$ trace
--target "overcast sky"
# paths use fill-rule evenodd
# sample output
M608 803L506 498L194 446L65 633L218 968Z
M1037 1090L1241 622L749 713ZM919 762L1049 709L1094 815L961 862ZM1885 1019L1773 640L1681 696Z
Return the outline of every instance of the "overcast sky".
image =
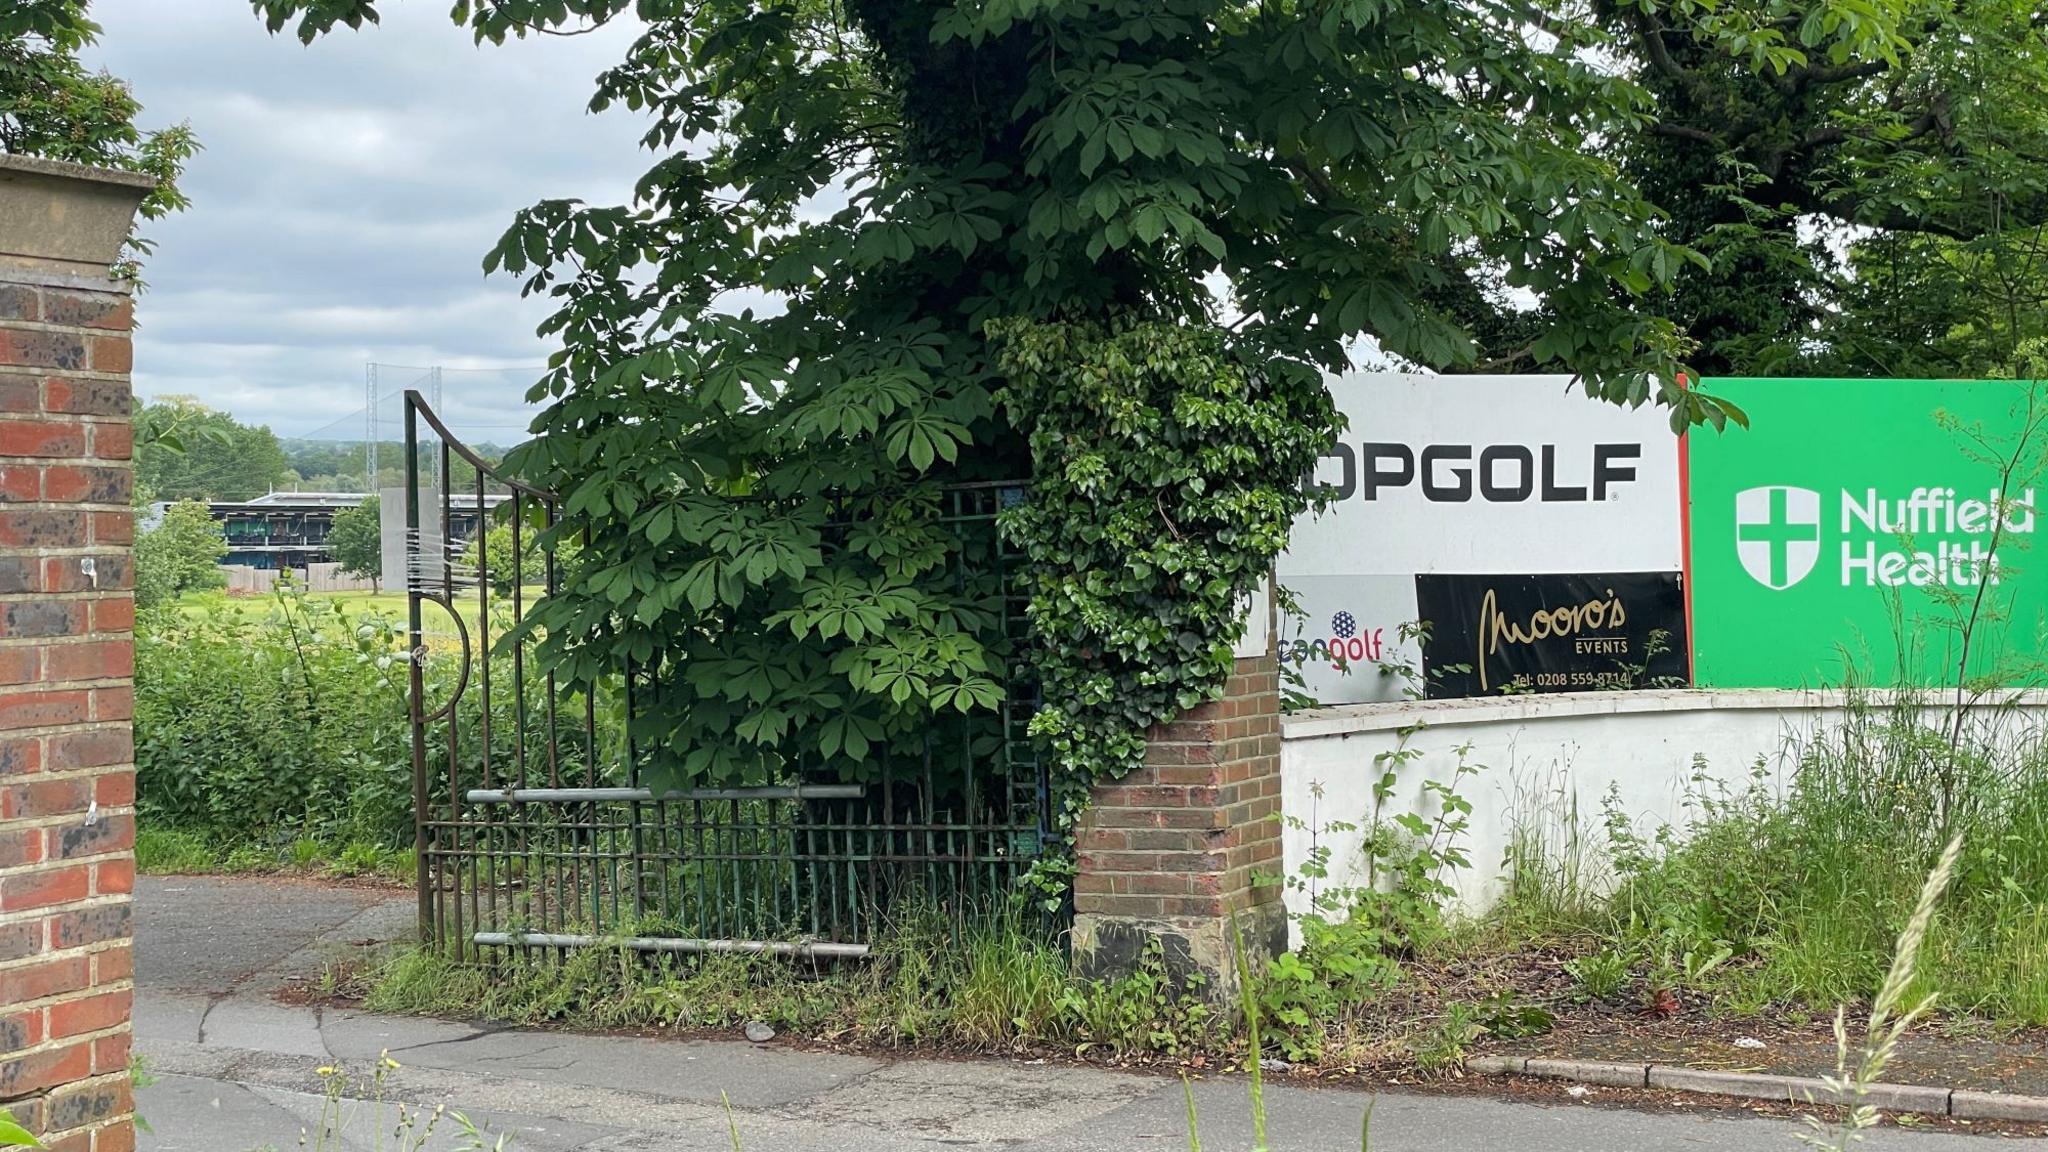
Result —
M443 373L445 404L465 439L510 442L525 424L520 396L550 348L533 335L546 301L520 300L513 279L482 276L479 262L519 208L547 196L620 203L650 159L636 147L641 122L622 108L594 118L584 110L595 74L620 58L632 30L479 48L447 20L447 0L401 0L381 5L383 25L360 32L339 31L306 48L290 35L270 37L243 0L94 0L90 11L105 31L91 60L132 83L148 127L189 120L204 146L183 180L194 206L145 230L159 245L144 271L149 287L139 307L136 388L142 396L183 393L289 436L362 422L366 363L507 371ZM420 375L387 367L378 372L387 393Z

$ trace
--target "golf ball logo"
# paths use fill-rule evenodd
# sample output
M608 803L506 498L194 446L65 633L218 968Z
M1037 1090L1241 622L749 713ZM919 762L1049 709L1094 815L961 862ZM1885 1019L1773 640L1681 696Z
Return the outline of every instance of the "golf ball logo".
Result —
M1280 641L1280 658L1299 664L1328 662L1333 668L1344 669L1365 662L1379 662L1384 656L1384 629L1361 626L1355 614L1347 610L1335 612L1330 618L1327 636L1312 639L1284 640Z

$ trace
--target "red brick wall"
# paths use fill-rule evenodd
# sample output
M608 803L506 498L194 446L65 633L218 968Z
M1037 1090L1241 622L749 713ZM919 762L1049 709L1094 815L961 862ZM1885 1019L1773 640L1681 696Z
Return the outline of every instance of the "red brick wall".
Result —
M1076 914L1142 920L1219 919L1280 900L1278 885L1252 883L1258 871L1278 877L1281 861L1278 675L1274 657L1239 658L1223 696L1151 732L1145 766L1117 782L1099 787L1077 833Z
M128 1069L132 965L130 895L133 886L132 579L130 329L133 301L124 291L77 286L85 280L0 267L0 1106L9 1108L58 1152L129 1152L134 1146Z

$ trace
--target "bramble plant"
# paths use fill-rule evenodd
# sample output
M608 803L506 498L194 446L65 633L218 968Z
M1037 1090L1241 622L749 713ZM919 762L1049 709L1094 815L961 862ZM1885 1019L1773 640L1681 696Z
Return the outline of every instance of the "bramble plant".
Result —
M1401 947L1411 949L1430 939L1440 928L1443 909L1457 892L1448 877L1471 866L1462 842L1474 808L1461 791L1462 782L1482 769L1470 760L1471 745L1454 748L1455 764L1449 780L1424 780L1424 798L1435 802L1436 813L1432 818L1415 811L1390 812L1388 808L1403 766L1421 760L1422 753L1408 743L1422 724L1400 729L1395 747L1375 755L1374 764L1379 773L1372 790L1372 807L1365 830L1365 879L1357 895Z
M1302 864L1283 883L1304 897L1309 908L1293 917L1301 939L1300 947L1271 958L1249 994L1277 1028L1283 1052L1292 1060L1320 1059L1332 1023L1369 1002L1400 978L1400 962L1441 938L1448 903L1457 895L1451 878L1470 864L1463 845L1472 806L1461 790L1464 781L1482 770L1470 761L1468 747L1459 747L1450 779L1423 781L1423 802L1435 815L1390 810L1402 767L1420 761L1422 753L1408 744L1418 728L1403 731L1395 748L1377 755L1371 807L1363 823L1318 818L1324 794L1320 782L1311 786L1313 801L1308 818L1282 817L1289 826L1308 835L1310 844ZM1332 877L1334 850L1324 838L1360 832L1356 880ZM1521 1017L1497 1005L1492 1020L1511 1023ZM1451 1047L1459 1051L1470 1038L1460 1031Z

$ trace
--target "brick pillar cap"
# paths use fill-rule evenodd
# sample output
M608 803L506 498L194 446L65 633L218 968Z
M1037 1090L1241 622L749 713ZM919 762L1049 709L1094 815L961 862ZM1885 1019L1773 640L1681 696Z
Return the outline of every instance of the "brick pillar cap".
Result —
M157 182L146 174L93 167L22 155L0 154L0 261L84 273L96 269L100 280L117 258L131 227L136 208Z

